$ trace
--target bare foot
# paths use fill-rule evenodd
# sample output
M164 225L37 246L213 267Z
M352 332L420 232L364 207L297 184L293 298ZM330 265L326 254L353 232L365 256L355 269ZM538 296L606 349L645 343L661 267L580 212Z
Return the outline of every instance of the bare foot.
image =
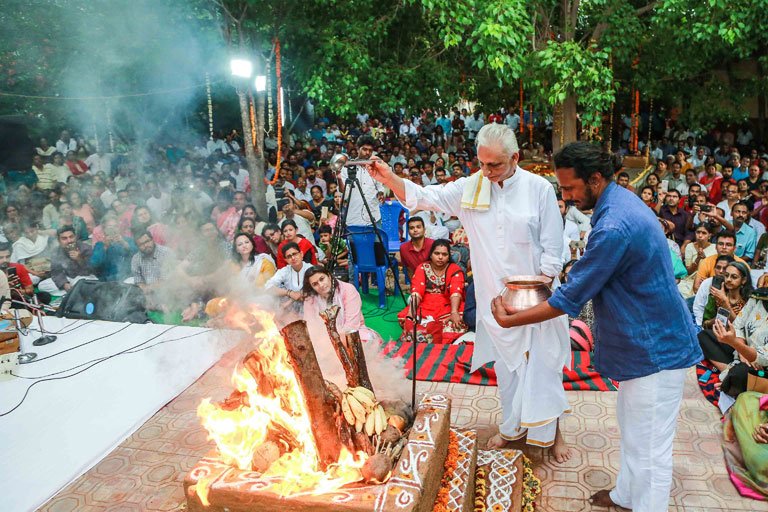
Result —
M558 423L554 444L550 448L550 452L556 463L561 464L567 462L572 457L572 451L564 441L559 424Z
M498 433L489 439L486 446L486 449L490 450L503 449L512 443L511 442L503 438L500 433Z
M600 490L594 494L590 497L590 501L591 505L598 507L609 508L614 507L618 510L622 511L627 509L621 507L613 502L610 496L610 490Z

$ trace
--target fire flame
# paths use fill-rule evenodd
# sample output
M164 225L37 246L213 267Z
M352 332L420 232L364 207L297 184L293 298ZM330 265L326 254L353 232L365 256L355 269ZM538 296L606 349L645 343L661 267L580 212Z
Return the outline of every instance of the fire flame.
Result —
M363 479L360 470L368 456L363 451L354 455L342 447L338 463L329 465L323 473L318 468L318 455L303 397L288 356L283 339L274 322L273 314L254 309L247 312L240 310L228 316L229 323L251 332L256 328L261 329L253 335L258 344L256 351L263 356L272 390L262 393L256 380L246 368L235 369L231 381L239 392L247 395L248 403L233 410L227 410L207 398L198 407L197 413L209 434L209 439L215 441L222 461L245 471L251 471L254 453L267 439L271 431L287 432L295 441L296 447L281 455L261 476L270 482L270 490L281 496L290 496L300 494L320 494L333 491L345 485ZM199 482L196 487L199 496L207 496L207 486Z

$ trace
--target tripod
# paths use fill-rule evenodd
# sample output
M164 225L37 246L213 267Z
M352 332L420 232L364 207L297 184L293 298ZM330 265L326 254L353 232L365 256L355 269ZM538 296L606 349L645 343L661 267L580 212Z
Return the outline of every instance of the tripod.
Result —
M339 217L336 223L332 236L330 249L332 253L328 259L327 269L333 276L337 263L338 257L342 251L343 244L342 240L347 238L349 234L347 230L347 217L349 209L349 204L354 190L357 189L368 217L371 223L371 228L376 237L377 241L383 249L386 267L390 268L393 272L393 276L397 276L396 267L397 263L394 259L390 257L387 244L385 244L381 234L381 230L376 227L374 218L370 207L363 193L361 185L357 176L357 170L356 166L349 166L345 182L345 186L339 213ZM404 303L406 302L404 293L397 279L395 279L395 287L399 292ZM385 286L385 283L378 283L378 286Z

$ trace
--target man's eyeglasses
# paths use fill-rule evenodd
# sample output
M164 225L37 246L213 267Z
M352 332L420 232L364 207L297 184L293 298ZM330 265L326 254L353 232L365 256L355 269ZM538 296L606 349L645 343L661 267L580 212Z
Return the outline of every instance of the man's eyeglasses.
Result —
M285 255L286 260L287 259L291 259L297 256L299 256L302 254L299 252L293 252L295 253L290 253Z

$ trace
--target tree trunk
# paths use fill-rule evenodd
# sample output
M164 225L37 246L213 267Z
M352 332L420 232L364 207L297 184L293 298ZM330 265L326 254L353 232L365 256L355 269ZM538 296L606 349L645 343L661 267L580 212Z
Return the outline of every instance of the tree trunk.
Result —
M264 150L265 116L265 93L257 92L255 102L255 119L256 125L255 129L256 139L254 142L255 164L255 169L249 169L249 173L251 186L251 198L260 219L266 220L268 216L266 197L267 186L265 182L265 173L266 165Z
M338 431L336 409L337 400L325 383L305 322L301 320L290 324L281 330L285 344L299 387L301 388L317 450L320 470L325 470L328 465L338 461L342 442Z
M245 147L245 161L248 168L248 175L251 181L251 199L256 207L256 211L263 219L267 219L266 187L264 184L264 156L259 145L259 153L262 158L257 158L251 127L250 105L248 103L248 97L245 92L238 87L237 90L237 98L240 103L240 116L243 126L243 144ZM258 117L256 123L256 138L259 138ZM263 211L258 209L260 201L262 203ZM264 118L262 109L262 128ZM259 159L263 163L259 168Z
M571 93L566 98L556 109L559 113L561 119L553 123L555 127L560 126L559 130L553 130L552 139L553 152L557 152L564 145L577 140L577 99L575 95Z

